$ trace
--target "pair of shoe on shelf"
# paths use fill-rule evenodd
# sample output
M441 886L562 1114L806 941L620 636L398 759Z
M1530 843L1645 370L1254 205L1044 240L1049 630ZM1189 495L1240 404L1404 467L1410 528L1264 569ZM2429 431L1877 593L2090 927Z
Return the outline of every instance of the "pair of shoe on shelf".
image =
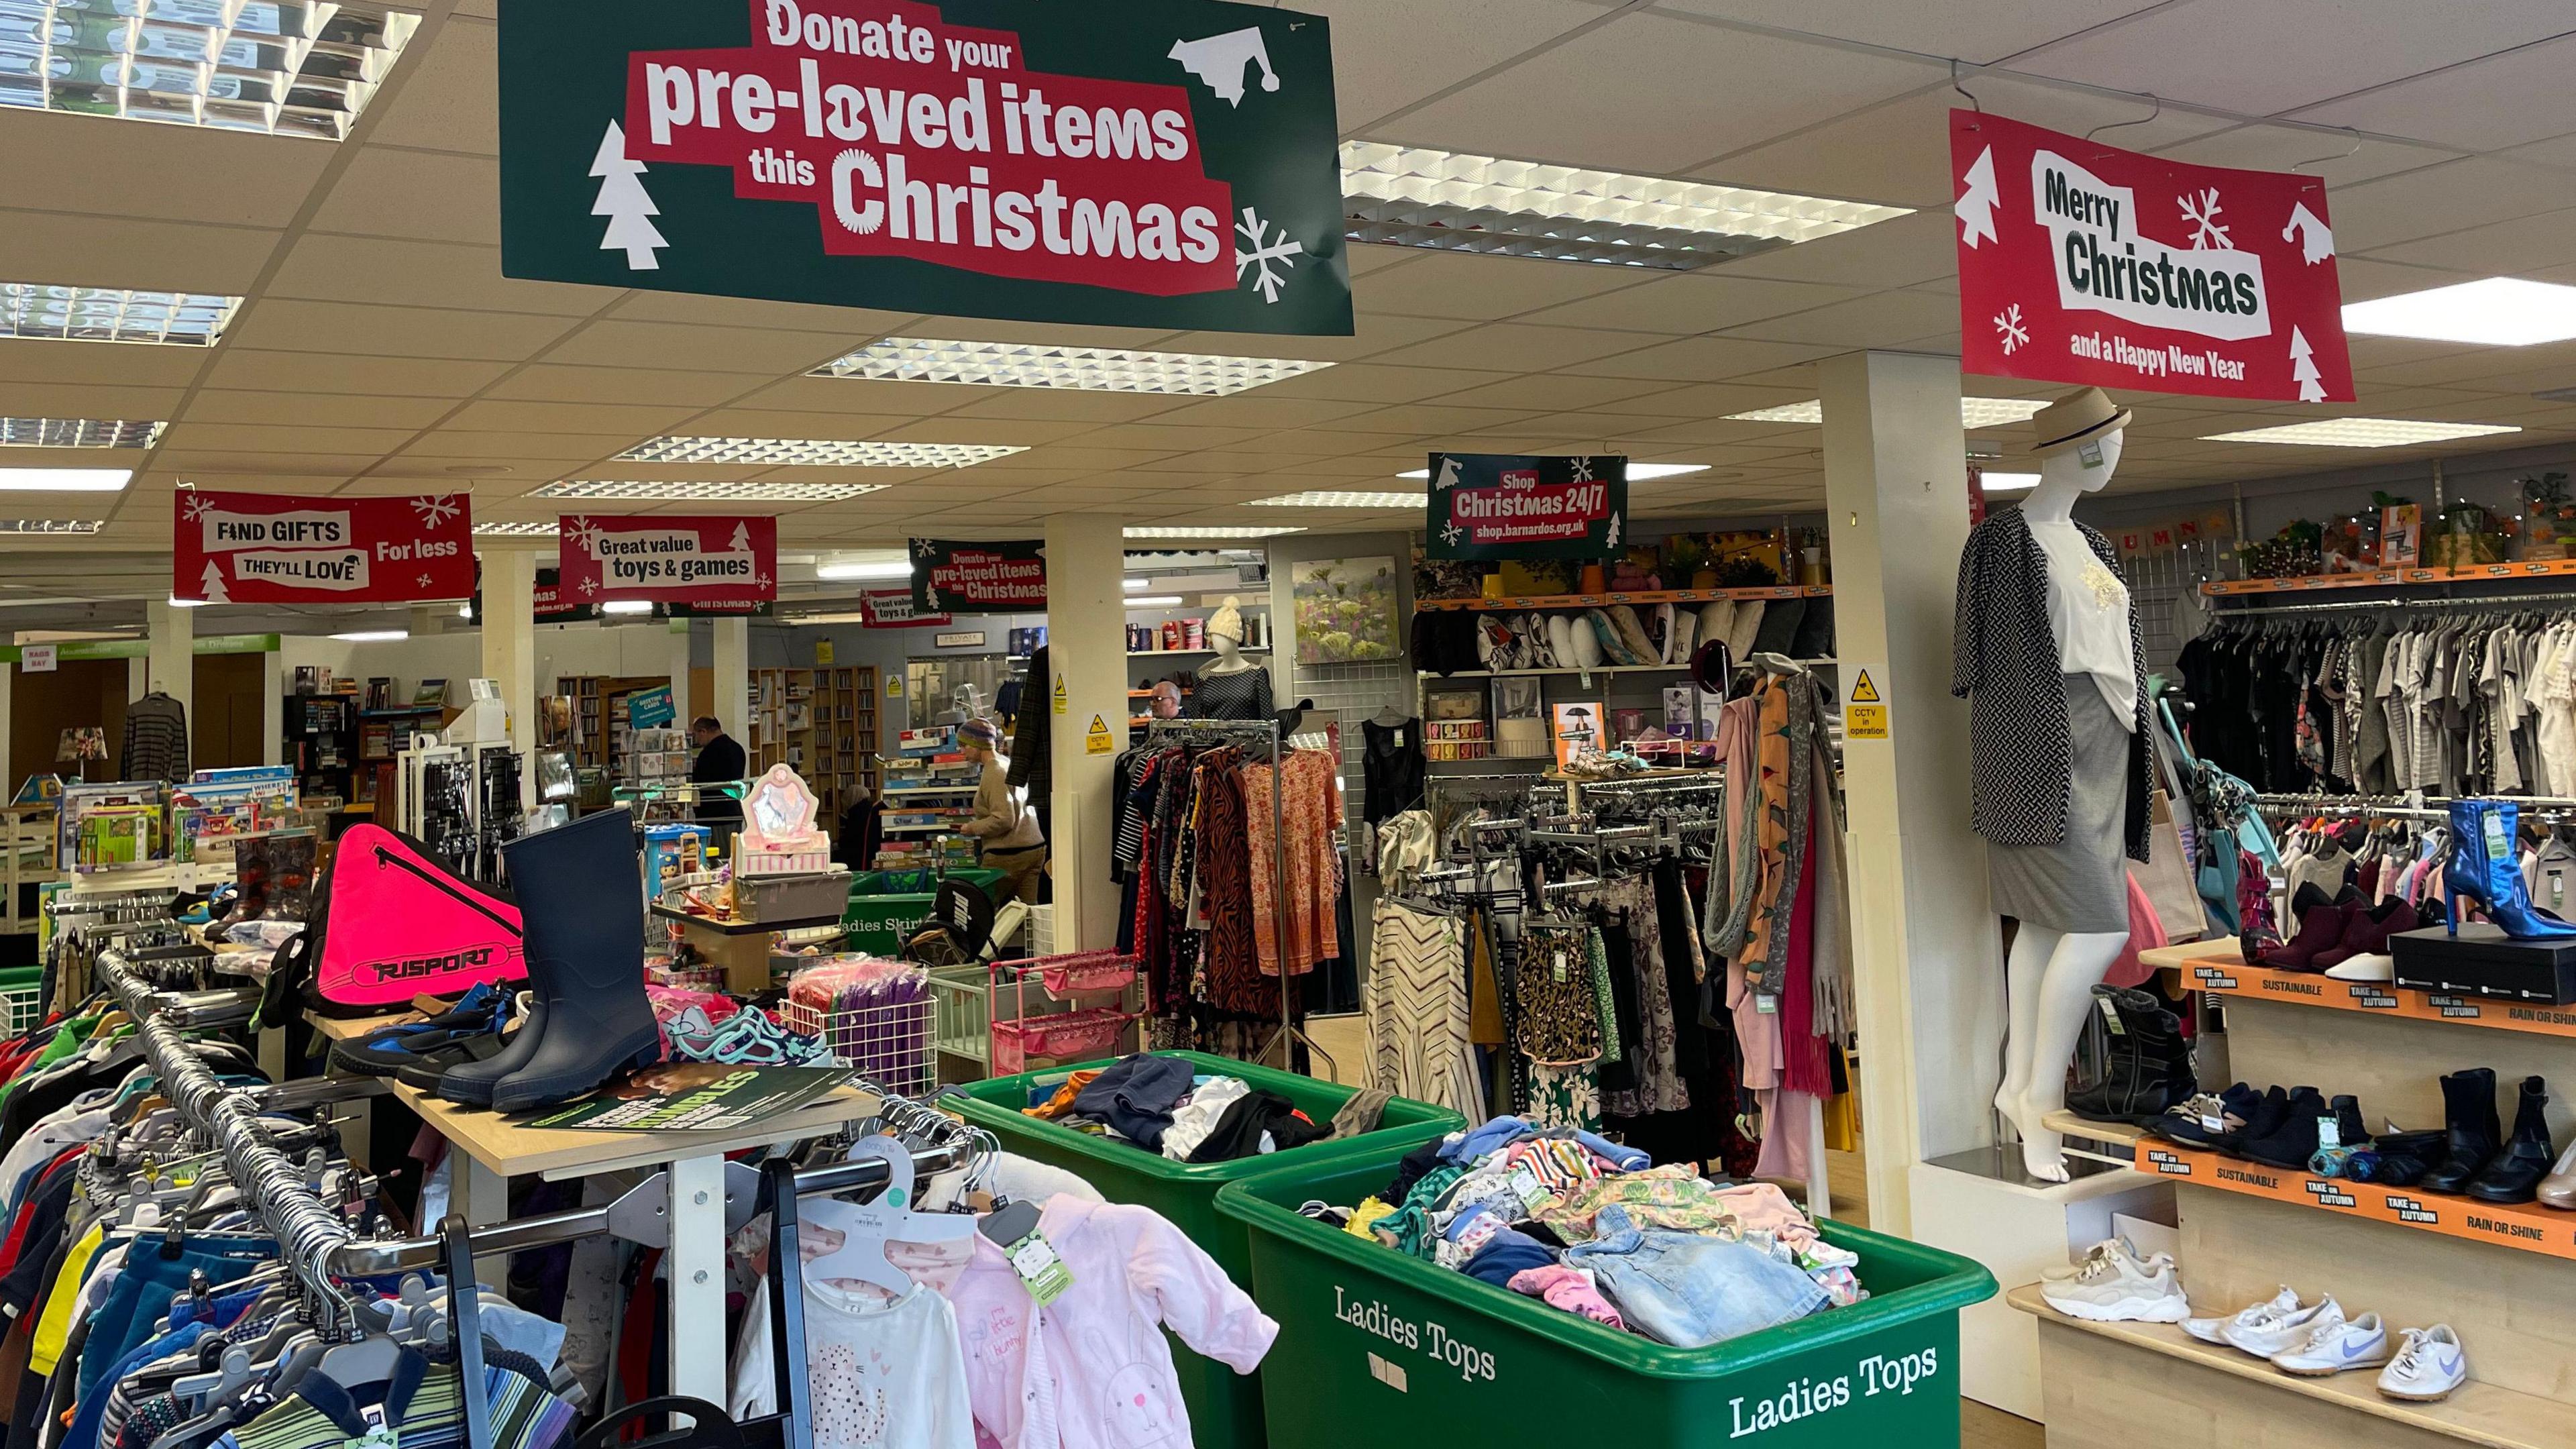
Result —
M2302 887L2291 905L2298 927L2288 940L2260 949L2259 963L2267 968L2320 973L2339 980L2382 982L2393 980L2393 959L2389 954L2389 938L2424 925L2411 902L2398 897L2372 904L2349 886L2338 897L2330 897L2313 883Z
M2268 1361L2284 1373L2306 1377L2327 1377L2359 1369L2380 1368L2378 1390L2389 1398L2415 1402L2443 1400L2468 1379L2467 1359L2458 1335L2448 1324L2404 1331L2394 1347L2382 1316L2370 1312L2351 1319L2331 1294L2308 1304L2285 1285L2274 1298L2250 1305L2227 1317L2189 1317L2180 1321L2185 1332L2200 1341L2227 1346Z
M2078 1084L2067 1096L2067 1109L2088 1120L2147 1126L2198 1092L2195 1068L2179 1015L2159 997L2144 990L2097 985L2091 990L2097 1009L2117 1027L2108 1033L2099 1075Z
M2576 1144L2556 1158L2546 1118L2546 1081L2533 1075L2521 1082L2512 1131L2504 1133L2497 1107L2495 1070L2480 1067L2441 1078L2446 1124L2442 1162L2426 1174L2421 1185L2432 1191L2459 1193L2503 1206L2537 1201L2550 1208L2576 1211Z
M662 1037L644 985L642 881L629 811L605 812L507 843L501 849L521 916L529 983L525 1009L515 1008L506 989L478 985L449 1010L430 1020L387 1027L334 1049L333 1062L351 1071L396 1078L453 1102L508 1112L559 1104L589 1093L627 1066L642 1067L661 1060Z
M2147 1125L2153 1136L2286 1170L2307 1171L2320 1159L2320 1147L2358 1148L2368 1141L2368 1132L2356 1097L2341 1094L2329 1101L2314 1087L2286 1089L2276 1085L2261 1093L2241 1081L2220 1094L2195 1096Z

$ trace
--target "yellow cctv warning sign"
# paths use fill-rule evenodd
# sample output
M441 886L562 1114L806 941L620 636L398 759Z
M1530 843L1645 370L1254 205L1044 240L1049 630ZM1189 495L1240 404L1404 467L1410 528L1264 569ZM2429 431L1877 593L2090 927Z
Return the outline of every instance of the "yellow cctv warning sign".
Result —
M1086 736L1086 752L1093 755L1111 753L1114 749L1113 739L1103 716L1096 713Z
M1877 689L1868 670L1864 667L1859 672L1849 700L1854 703L1877 704L1885 703L1883 698Z
M1845 740L1888 740L1890 736L1889 709L1869 667L1857 668L1845 708Z

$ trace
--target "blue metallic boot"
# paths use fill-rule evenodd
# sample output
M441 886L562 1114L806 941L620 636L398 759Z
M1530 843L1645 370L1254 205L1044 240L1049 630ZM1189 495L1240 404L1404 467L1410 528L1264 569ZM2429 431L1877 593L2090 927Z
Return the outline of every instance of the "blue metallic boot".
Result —
M2458 900L2475 899L2489 918L2513 940L2576 939L2576 926L2534 905L2528 899L2517 856L2518 807L2508 799L2454 800L2450 816L2453 840L2445 868L2445 883L2455 902L2447 923L2450 934L2456 936L2459 917Z

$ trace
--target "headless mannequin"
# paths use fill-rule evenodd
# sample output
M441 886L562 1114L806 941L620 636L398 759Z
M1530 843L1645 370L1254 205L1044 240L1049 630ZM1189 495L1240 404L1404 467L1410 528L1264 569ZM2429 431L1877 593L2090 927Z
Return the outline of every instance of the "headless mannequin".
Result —
M1221 634L1211 634L1208 640L1216 658L1199 672L1206 675L1228 675L1241 673L1259 667L1242 654L1240 641Z
M2013 1124L2022 1143L2026 1172L2050 1183L2069 1181L2060 1134L2045 1128L2043 1118L2065 1105L2065 1076L2092 1003L2091 989L2103 980L2129 940L2126 932L2065 932L2023 922L2007 960L2009 1011L2004 1078L1994 1099L1995 1110ZM2020 506L2033 527L2069 524L2076 499L2107 486L2117 468L2125 433L2115 430L2100 439L2100 463L2087 467L2080 451L2071 449L2041 460L2042 480Z

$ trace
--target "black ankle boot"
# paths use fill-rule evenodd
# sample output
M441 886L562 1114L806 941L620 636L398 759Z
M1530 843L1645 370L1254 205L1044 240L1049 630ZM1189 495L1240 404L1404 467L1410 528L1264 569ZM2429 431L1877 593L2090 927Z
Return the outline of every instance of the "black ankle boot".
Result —
M2249 1160L2284 1169L2304 1171L2317 1152L2320 1139L2319 1121L2334 1114L2316 1088L2303 1086L2293 1089L2278 1127L2267 1136L2247 1138L2241 1154Z
M2265 1138L2278 1131L2289 1112L2289 1094L2276 1084L2267 1090L2237 1131L2218 1135L2208 1145L2226 1155L2241 1157L2248 1142Z
M2513 1131L2498 1154L2466 1187L2467 1195L2481 1201L2503 1205L2535 1201L2537 1184L2551 1172L2555 1156L2545 1117L2547 1098L2544 1079L2534 1075L2522 1081Z
M630 813L619 809L505 844L503 858L522 912L532 989L537 1005L522 1032L538 1038L523 1055L514 1046L510 1070L484 1077L492 1083L489 1106L503 1112L561 1103L595 1089L620 1069L660 1059L660 1032L644 987L642 886Z
M2147 1125L2156 1121L2173 1103L2187 1099L2194 1089L2177 1017L2149 992L2098 985L2092 989L2097 1002L2108 1003L2116 1029L2111 1030L2101 1076L2069 1093L2068 1109L2089 1120ZM2180 1077L2174 1069L2177 1059L2184 1063Z
M2494 1069L2481 1068L2460 1072L2442 1078L2447 1136L2443 1158L2424 1175L2420 1185L2431 1192L2458 1193L2480 1173L2501 1147L2502 1132L2497 1111Z

